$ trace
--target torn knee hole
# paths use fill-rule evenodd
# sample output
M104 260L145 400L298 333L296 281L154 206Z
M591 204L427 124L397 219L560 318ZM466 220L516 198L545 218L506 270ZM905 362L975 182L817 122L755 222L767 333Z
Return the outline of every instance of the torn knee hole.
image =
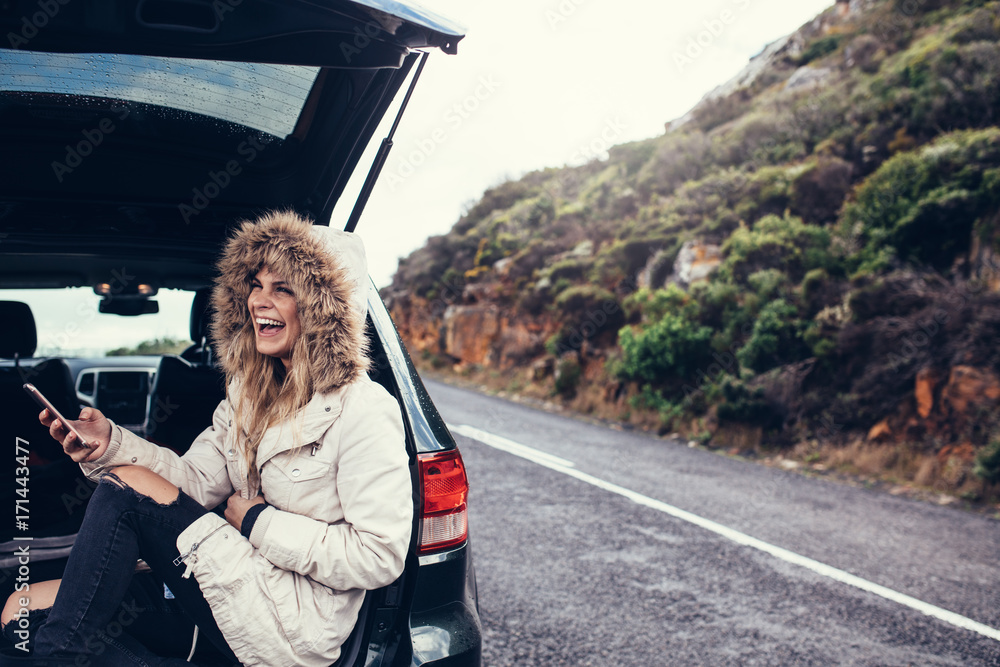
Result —
M113 471L109 471L103 475L102 480L106 480L114 484L121 489L132 488L127 484Z
M166 507L174 505L179 502L179 488L172 487L175 493L170 497L170 489L161 490L157 489L151 492L145 488L139 489L124 480L113 470L104 473L102 479L122 490L133 495L140 501L147 500L162 507ZM146 486L141 483L140 486Z

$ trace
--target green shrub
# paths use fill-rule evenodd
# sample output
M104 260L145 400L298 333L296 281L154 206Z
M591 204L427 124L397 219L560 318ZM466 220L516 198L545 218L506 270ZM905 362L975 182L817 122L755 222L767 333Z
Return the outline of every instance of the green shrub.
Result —
M972 230L978 221L995 212L1000 202L1000 129L992 128L981 131L963 131L951 133L918 150L899 154L889 159L857 188L855 201L845 207L838 231L856 251L851 260L856 275L886 270L895 258L944 269L950 267L958 255L968 249Z
M661 391L645 383L640 389L640 393L632 397L629 402L632 407L638 409L653 410L657 412L661 425L667 428L672 428L675 420L685 414L684 406L665 398Z
M799 65L804 65L814 60L822 57L836 50L839 46L841 39L841 35L827 35L813 41L805 48L798 60Z
M646 322L656 321L669 314L678 315L692 321L698 320L699 311L699 303L686 292L675 284L669 284L665 288L653 290L643 287L625 299L624 305L625 313L632 317L639 313Z
M994 438L979 453L976 458L976 463L974 469L974 474L987 482L994 483L1000 482L1000 438Z
M788 283L788 279L785 273L775 268L768 268L756 272L748 276L747 282L759 298L766 302L777 297Z
M638 328L626 327L619 332L619 343L623 354L621 372L624 379L642 380L659 385L691 376L698 370L707 367L711 362L711 329L691 321L682 315L667 312L660 319Z
M794 306L781 299L772 301L762 308L753 327L750 338L744 346L738 350L737 357L742 365L758 373L765 371L787 361L793 361L801 349L801 322L798 318L798 311Z
M555 392L566 397L572 397L575 393L582 374L581 366L575 356L568 355L559 359L556 365L554 376L555 382Z
M750 275L764 269L773 268L782 270L795 282L800 281L805 274L812 269L829 267L835 263L830 247L830 234L823 228L803 223L801 219L793 216L781 217L770 215L761 219L751 228L743 227L735 231L723 245L724 262L720 268L720 274L739 283L746 283Z
M589 258L567 258L557 262L547 269L547 274L552 281L556 281L562 278L576 281L582 279L586 274L594 262Z
M764 390L759 387L751 389L737 379L729 378L721 384L723 401L719 403L717 412L720 422L736 422L767 427L774 426L776 419L775 413L764 397Z
M586 284L567 287L559 293L554 302L561 313L561 329L548 340L546 345L550 352L557 355L568 351L580 349L584 341L593 339L606 332L618 330L624 322L624 313L621 305L615 295L606 289L593 285Z

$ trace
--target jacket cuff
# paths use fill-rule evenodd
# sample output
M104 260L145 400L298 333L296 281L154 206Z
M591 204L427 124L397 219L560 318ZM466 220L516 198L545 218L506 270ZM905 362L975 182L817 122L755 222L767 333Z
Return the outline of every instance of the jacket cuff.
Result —
M245 538L249 539L251 533L257 519L263 510L269 506L265 501L252 506L245 514L240 527L240 532Z
M108 447L100 457L91 461L80 463L80 467L88 478L92 477L103 472L105 467L109 465L115 458L122 445L122 428L109 419L111 426L111 436Z
M249 536L249 540L253 547L260 548L264 540L266 532L272 519L278 510L272 506L267 505L257 516Z

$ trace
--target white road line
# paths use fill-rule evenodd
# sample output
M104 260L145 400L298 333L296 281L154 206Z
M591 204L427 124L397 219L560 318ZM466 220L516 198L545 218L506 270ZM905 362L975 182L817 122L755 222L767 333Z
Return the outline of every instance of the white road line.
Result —
M531 461L628 499L640 505L651 508L715 533L739 544L751 547L834 580L874 594L957 627L971 631L1000 642L1000 631L956 613L938 607L851 574L847 572L766 542L679 508L577 470L573 463L530 447L467 425L448 425L451 431Z
M503 437L470 426L449 424L448 427L451 431L479 441L495 448L555 469L574 468L575 464L570 461L521 444Z

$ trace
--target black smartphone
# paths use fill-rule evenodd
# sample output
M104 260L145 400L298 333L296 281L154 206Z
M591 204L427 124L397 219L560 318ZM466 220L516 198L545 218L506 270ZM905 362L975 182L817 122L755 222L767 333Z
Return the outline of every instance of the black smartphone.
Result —
M72 433L77 437L79 446L92 449L97 445L88 442L70 423L35 386L30 383L24 383L23 388L35 401L38 405L47 410L67 428Z

